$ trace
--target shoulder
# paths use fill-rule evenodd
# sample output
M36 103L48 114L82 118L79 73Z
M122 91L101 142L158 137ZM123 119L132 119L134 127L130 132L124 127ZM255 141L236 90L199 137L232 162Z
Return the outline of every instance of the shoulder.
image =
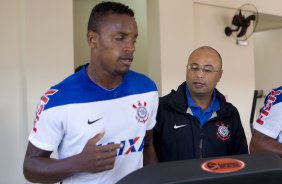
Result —
M178 86L177 90L172 89L168 94L162 97L161 96L159 102L160 104L161 105L170 103L174 106L182 107L185 106L186 108L186 93L185 95L186 83L184 82Z
M225 96L216 89L215 89L216 91L216 95L219 101L220 105L220 109L221 109L220 111L225 113L236 112L234 113L239 114L238 109L230 102L226 101L226 100Z
M53 107L77 102L79 94L83 92L83 87L88 82L86 78L84 77L82 72L78 72L76 73L71 75L66 78L59 83L51 87L41 98L41 99L40 103L44 103L46 105L45 108L46 109ZM46 99L43 102L42 99Z
M142 91L157 91L157 88L155 82L147 76L143 74L130 70L125 76L124 78L124 82L129 86L135 87L136 88Z
M80 69L74 73L70 75L64 79L59 83L53 86L52 88L58 88L64 90L68 90L72 88L75 88L80 85L86 82L89 82L89 80L88 76L86 72L86 68L88 64L78 67L80 68Z
M267 116L269 115L273 116L275 113L275 117L277 115L281 115L282 103L282 87L278 87L280 88L273 89L266 97L264 102L263 111L264 113L261 114L266 114L267 111ZM272 113L269 113L270 112Z
M273 90L278 91L282 91L282 86L279 87Z
M81 71L76 73L75 73L69 76L63 80L59 83L51 87L51 89L57 89L60 93L61 94L67 94L72 92L72 90L74 90L78 88L82 85L90 81L87 80L87 79L85 74Z
M171 92L159 98L159 103L162 104L168 103L169 100L170 102L170 100L176 92L173 88L171 91Z
M140 73L130 70L126 76L135 81L140 81L141 83L141 81L145 82L149 84L155 85L155 82L147 76L141 73Z
M282 85L281 87L274 89L267 95L265 103L271 103L273 105L277 104L282 102Z

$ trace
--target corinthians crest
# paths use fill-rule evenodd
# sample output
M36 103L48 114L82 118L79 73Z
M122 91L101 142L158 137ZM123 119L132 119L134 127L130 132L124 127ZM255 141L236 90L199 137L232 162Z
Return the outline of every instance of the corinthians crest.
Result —
M136 114L136 120L141 123L146 123L146 122L148 119L149 115L146 107L147 103L145 102L143 102L143 104L139 101L138 100L137 105L135 104L132 105L133 108L136 109L137 113Z
M220 123L216 123L216 126L218 126L217 135L218 138L224 141L228 140L230 137L229 125L226 125L222 122L218 122Z

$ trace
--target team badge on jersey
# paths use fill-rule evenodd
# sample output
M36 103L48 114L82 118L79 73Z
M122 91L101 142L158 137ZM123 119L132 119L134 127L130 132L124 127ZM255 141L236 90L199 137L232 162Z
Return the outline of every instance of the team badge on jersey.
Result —
M145 102L143 102L143 104L139 101L138 100L137 104L138 105L134 104L132 106L136 111L137 112L136 115L136 120L141 123L146 123L146 122L148 119L149 115L146 107L147 103Z
M229 139L230 137L229 125L226 125L222 122L218 122L220 123L216 123L216 126L218 126L217 135L217 137L223 141L225 141Z

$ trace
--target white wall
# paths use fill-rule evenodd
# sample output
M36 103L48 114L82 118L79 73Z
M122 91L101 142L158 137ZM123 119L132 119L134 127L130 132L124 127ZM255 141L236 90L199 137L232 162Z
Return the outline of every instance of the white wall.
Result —
M0 102L0 123L1 121L0 138L1 153L0 162L0 183L23 183L22 166L21 168L25 148L26 128L26 115L25 104L26 100L25 91L23 67L23 62L22 57L23 55L21 35L22 27L21 23L22 19L21 16L23 12L22 5L16 0L8 0L10 1L0 2L0 20L1 24L0 35L1 44L0 42L0 76L1 95Z
M1 132L0 137L1 152L0 163L0 183L22 184L27 183L23 177L22 168L23 160L27 144L27 137L32 125L35 114L35 107L41 96L50 86L58 82L73 71L73 42L72 9L72 2L68 0L57 1L57 0L40 1L36 0L2 0L0 3L0 20L1 24L0 35L1 40L0 45L0 66L1 73L0 84L1 88L0 111Z
M148 73L147 73L156 83L157 87L159 91L159 95L161 95L162 85L162 83L167 81L162 81L162 75L161 70L162 72L161 59L161 49L160 44L161 46L160 37L160 14L159 10L160 10L158 1L155 1L147 0L147 18L148 26L147 24L148 36L148 41L147 46L148 58L147 63L148 61Z
M73 10L72 4L68 0L64 0L59 2L55 0L42 1L34 0L27 0L25 4L25 13L23 16L25 17L23 35L23 39L25 40L24 51L25 56L24 59L24 66L26 82L28 117L29 131L31 128L35 115L35 108L40 98L51 86L56 84L69 75L73 73L74 62L73 55L74 57L73 48L73 18L72 16Z
M188 53L194 49L194 24L193 3L192 1L182 0L171 1L169 0L159 0L159 9L160 41L160 61L161 72L160 70L161 82L162 80L160 91L161 95L164 95L168 93L173 89L177 88L178 85L185 80L185 67L188 55ZM154 63L157 61L154 61L149 58L149 63ZM148 32L150 35L150 28ZM148 15L149 17L152 15ZM150 40L151 42L154 40Z
M255 33L254 37L255 45L255 70L256 84L255 82L256 89L263 89L266 94L270 92L273 88L279 87L282 83L282 77L281 73L282 63L282 29L275 29L277 30L272 30Z
M86 35L87 33L87 29L88 19L92 9L94 5L101 1L97 0L82 0L84 1L78 0L73 0L73 5L74 23L73 21L74 26L73 31L74 29L74 66L75 68L85 63L89 62L90 54L90 49L88 44Z
M263 90L265 96L274 88L278 87L282 85L282 77L281 73L282 63L282 29L274 29L276 30L271 30L260 32L254 34L255 68L255 76L256 80L255 84L255 88L259 90ZM257 119L259 110L263 105L264 98L260 98L262 99L258 99L257 106L256 115L254 121Z

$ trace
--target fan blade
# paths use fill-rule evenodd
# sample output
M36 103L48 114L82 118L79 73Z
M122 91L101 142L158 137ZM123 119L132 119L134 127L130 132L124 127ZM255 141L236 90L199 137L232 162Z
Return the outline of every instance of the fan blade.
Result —
M247 31L247 28L249 27L242 27L240 31L237 35L237 37L241 37L245 35Z
M256 16L255 15L251 15L247 17L246 20L247 22L248 20L248 22L252 20L255 21L256 20Z
M236 26L240 26L239 15L234 15L234 16L232 20L232 24Z
M239 17L242 17L242 13L240 8L239 11Z
M239 9L239 13L235 15L234 16L232 22L233 25L238 26L243 26L245 22L245 17L246 16L242 15L242 11L243 10Z

